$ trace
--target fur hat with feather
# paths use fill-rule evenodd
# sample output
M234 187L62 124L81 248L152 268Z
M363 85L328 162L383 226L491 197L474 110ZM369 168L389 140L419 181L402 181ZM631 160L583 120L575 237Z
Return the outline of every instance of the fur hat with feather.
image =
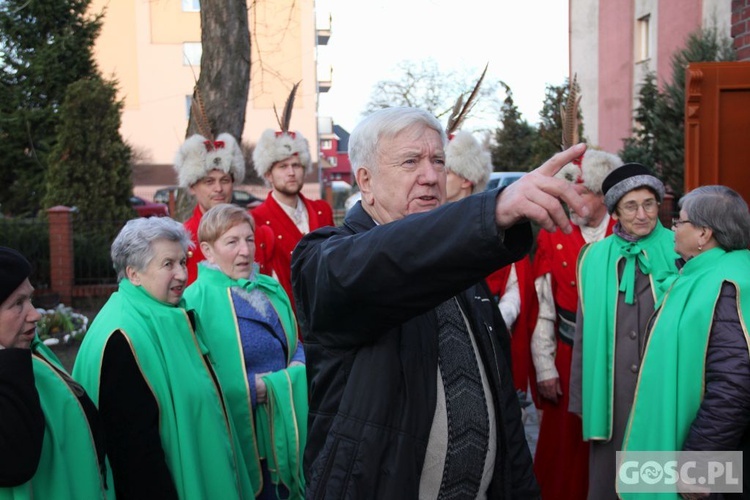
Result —
M227 133L222 133L213 141L207 139L203 136L198 134L193 135L186 140L177 152L174 162L174 167L178 175L178 183L180 187L189 187L208 175L213 170L217 170L231 174L235 182L241 183L244 179L245 173L245 164L243 154L234 137Z
M446 148L445 155L446 168L459 176L472 182L473 186L472 193L479 192L484 190L488 181L492 171L491 156L481 145L477 139L469 132L465 131L459 131L453 135Z
M556 177L565 179L574 183L581 183L591 191L597 194L601 194L603 181L609 173L623 164L619 156L604 151L591 149L586 151L579 165L573 162L566 165L556 174Z
M570 182L582 184L593 193L602 194L602 183L610 172L623 164L622 160L616 155L599 150L589 149L580 157L565 166L557 173L556 177L565 179ZM562 149L566 150L579 142L579 107L581 99L577 83L577 76L575 73L569 83L568 95L565 102L560 109L562 121Z
M446 168L461 177L468 180L473 184L472 193L484 190L489 179L492 170L491 155L485 150L471 133L458 130L470 112L476 102L481 84L485 76L488 65L486 65L483 72L464 103L464 94L458 97L447 122L446 133L449 139L445 152L446 158Z
M308 173L311 168L311 159L308 141L297 131L290 131L290 123L295 95L300 83L299 81L293 87L287 100L280 118L274 105L274 110L280 127L278 131L267 129L263 132L253 151L253 159L254 167L259 177L263 178L275 163L296 155Z

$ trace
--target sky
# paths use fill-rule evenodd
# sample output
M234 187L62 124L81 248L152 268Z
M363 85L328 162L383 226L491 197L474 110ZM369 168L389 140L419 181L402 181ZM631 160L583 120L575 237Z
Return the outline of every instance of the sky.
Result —
M326 67L332 67L332 88L319 96L319 117L331 116L335 123L350 131L359 121L377 81L399 78L398 63L405 60L418 61L429 58L436 62L441 73L455 71L461 74L474 74L477 79L486 63L490 63L485 81L503 80L510 86L515 103L524 118L531 123L537 123L544 96L546 85L562 85L568 75L568 0L375 0L315 0L319 28L327 25L329 12L332 17L331 28L332 34L327 46L318 47L318 78L324 80L327 76Z

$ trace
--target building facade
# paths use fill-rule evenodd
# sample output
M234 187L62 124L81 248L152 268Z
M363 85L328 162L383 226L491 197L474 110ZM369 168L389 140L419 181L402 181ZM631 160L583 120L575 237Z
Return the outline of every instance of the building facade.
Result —
M716 28L721 36L729 37L733 19L732 15L733 3L746 3L746 0L633 0L624 1L569 0L570 32L570 75L576 74L581 92L581 110L583 118L585 139L590 145L615 153L623 148L623 139L631 136L634 112L638 105L638 94L647 72L655 72L659 86L671 80L671 55L682 48L688 35L701 28Z
M124 102L121 132L124 139L133 145L142 162L154 165L171 165L176 151L184 140L188 122L190 100L195 83L200 74L201 38L200 0L93 0L92 12L105 12L101 34L95 48L95 57L103 75L118 80L119 96ZM294 130L299 130L309 141L313 162L318 160L317 106L319 93L330 89L330 79L318 82L317 59L318 44L325 44L330 36L330 26L317 27L313 0L258 0L247 3L251 41L251 76L242 144L254 144L265 128L278 128L274 105L281 111L294 83L301 82L295 99L291 125Z

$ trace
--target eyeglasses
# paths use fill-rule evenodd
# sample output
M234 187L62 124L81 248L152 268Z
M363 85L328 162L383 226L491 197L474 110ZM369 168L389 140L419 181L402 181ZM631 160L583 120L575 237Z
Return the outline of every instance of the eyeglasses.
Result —
M681 220L677 218L672 218L672 227L678 227L683 224L688 223L692 224L692 221L688 220Z
M638 211L639 208L643 208L644 212L650 214L655 212L658 208L660 204L654 199L649 199L639 205L636 201L631 201L619 206L619 209L623 212L629 215L635 215Z

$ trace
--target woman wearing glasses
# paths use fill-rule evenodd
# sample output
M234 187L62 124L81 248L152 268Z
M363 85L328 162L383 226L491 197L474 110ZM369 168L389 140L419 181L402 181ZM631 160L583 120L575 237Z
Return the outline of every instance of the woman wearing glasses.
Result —
M620 450L645 345L648 322L661 295L661 282L677 272L673 232L662 226L658 219L659 205L665 194L664 185L642 164L630 163L614 169L603 181L602 190L608 211L616 222L612 235L581 250L577 269L579 301L571 371L569 411L581 415L584 439L590 441L588 498L597 500L616 498L616 452Z
M661 307L654 315L624 445L626 450L660 451L675 450L698 451L735 450L750 451L750 361L747 322L750 318L750 217L747 204L738 193L724 186L702 186L685 195L680 202L679 219L674 219L675 249L685 261L679 275L665 296ZM701 498L700 494L694 494L685 498Z

